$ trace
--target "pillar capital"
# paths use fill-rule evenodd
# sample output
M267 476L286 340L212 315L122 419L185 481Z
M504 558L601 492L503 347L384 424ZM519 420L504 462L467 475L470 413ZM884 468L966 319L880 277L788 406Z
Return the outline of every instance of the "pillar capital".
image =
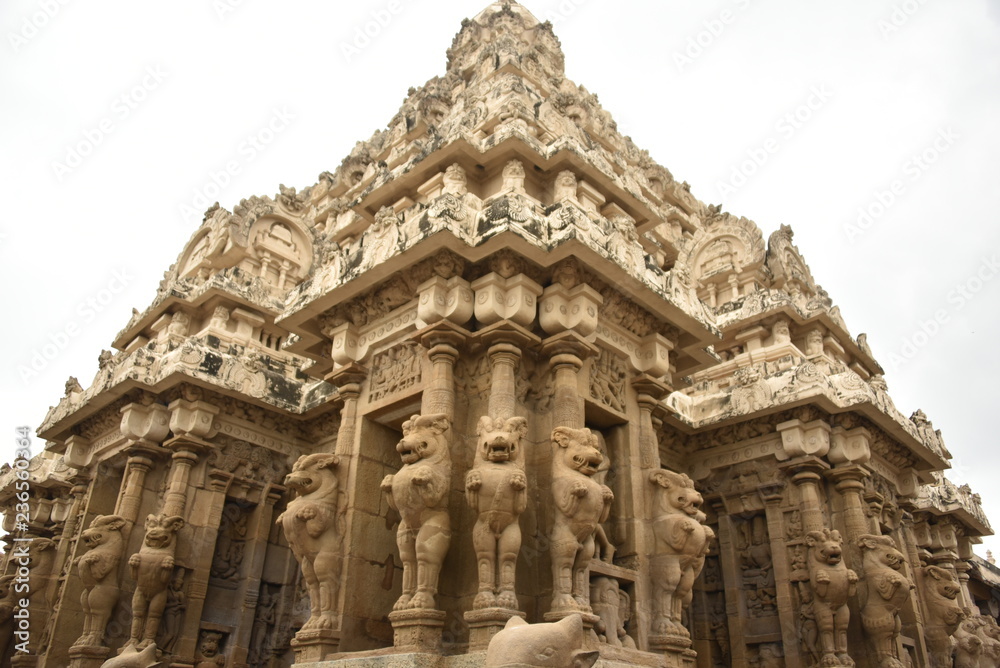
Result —
M815 456L804 456L795 458L779 464L779 468L783 470L790 479L798 485L808 482L817 483L821 481L825 472L831 468L830 464Z
M572 331L565 331L543 340L541 344L541 353L554 361L556 357L563 356L576 357L582 367L582 361L593 355L599 354L599 348L594 344L589 342L581 335ZM567 359L562 363L569 363Z
M858 465L848 465L846 466L837 466L827 470L825 476L835 483L836 489L841 492L853 490L861 494L864 490L864 481L871 476L871 471L866 467Z
M189 400L181 398L173 401L168 405L170 413L170 429L176 437L189 436L197 439L210 438L217 432L215 425L215 418L220 411L219 407L213 405L207 402L198 400Z

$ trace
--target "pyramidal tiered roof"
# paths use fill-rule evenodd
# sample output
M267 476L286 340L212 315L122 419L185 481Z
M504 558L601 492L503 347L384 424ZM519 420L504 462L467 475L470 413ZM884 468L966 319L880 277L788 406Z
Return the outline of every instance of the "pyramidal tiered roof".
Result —
M496 2L463 24L448 52L447 72L410 92L386 128L357 144L337 168L302 190L281 186L278 195L249 197L230 210L214 205L162 282L152 306L136 314L114 340L115 353L102 352L98 374L89 389L68 385L67 396L47 415L40 433L60 443L76 424L136 388L162 388L184 380L236 390L260 404L308 417L338 392L328 374L352 363L387 332L424 325L420 311L397 313L432 276L450 278L481 262L507 263L549 278L558 262L573 255L601 290L603 318L644 342L634 359L669 350L670 364L660 370L675 390L665 401L666 419L686 432L813 400L834 412L854 407L882 430L881 452L896 466L914 466L923 482L932 482L929 472L946 467L949 453L922 413L906 419L891 403L881 371L863 337L852 338L839 311L815 280L785 225L765 240L754 222L700 202L684 184L621 133L595 95L564 77L564 55L550 24L540 22L517 2ZM99 452L92 447L73 461L88 461Z

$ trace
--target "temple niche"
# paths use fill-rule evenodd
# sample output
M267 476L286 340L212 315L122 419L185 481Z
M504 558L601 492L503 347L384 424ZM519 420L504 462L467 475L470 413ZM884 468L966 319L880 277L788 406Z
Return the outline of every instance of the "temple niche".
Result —
M901 414L863 334L852 335L838 307L816 281L787 224L766 237L756 223L707 204L620 132L595 95L565 77L562 49L550 26L513 1L494 3L460 27L442 74L410 92L395 117L312 184L209 209L147 308L136 312L101 355L92 382L73 380L37 430L47 447L27 467L30 499L19 498L18 470L0 470L0 504L8 534L0 574L0 664L26 668L145 666L259 668L338 666L640 666L678 668L948 668L1000 666L1000 569L971 551L992 530L975 492L944 477L952 455L926 413ZM17 610L27 606L32 622L27 652L14 634ZM14 525L18 503L30 504L30 523ZM14 591L27 562L30 597Z

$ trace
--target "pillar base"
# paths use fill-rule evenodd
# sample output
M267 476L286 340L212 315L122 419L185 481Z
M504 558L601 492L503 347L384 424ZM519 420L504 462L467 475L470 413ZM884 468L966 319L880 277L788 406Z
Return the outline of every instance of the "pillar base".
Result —
M107 659L110 654L110 649L102 646L80 645L74 645L67 651L70 658L69 668L99 668Z
M394 647L398 649L405 649L418 652L430 652L434 653L440 651L442 635L445 620L447 616L445 612L433 609L396 610L388 615L389 620L394 630Z
M505 608L492 607L468 611L464 613L464 619L470 629L469 651L472 652L485 650L493 636L503 629L509 619L516 616L523 618L527 617L524 612Z
M665 654L665 664L666 668L694 668L697 654L692 648L692 640L688 637L674 634L650 635L648 639L650 651Z
M315 630L299 631L290 644L295 654L295 664L324 661L328 656L336 653L339 648L339 632L328 629L313 629Z

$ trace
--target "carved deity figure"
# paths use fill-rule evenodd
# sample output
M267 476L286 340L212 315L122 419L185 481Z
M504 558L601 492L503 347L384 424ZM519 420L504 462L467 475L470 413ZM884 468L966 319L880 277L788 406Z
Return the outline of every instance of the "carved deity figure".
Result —
M557 203L576 198L578 185L575 174L569 170L564 170L557 175L554 186L553 201Z
M83 590L80 603L84 613L83 633L73 645L102 646L105 628L119 597L117 578L118 567L124 551L124 543L121 531L126 521L120 516L96 516L88 529L80 535L88 551L75 560Z
M338 481L335 470L340 461L335 454L317 453L300 457L283 483L297 493L297 497L288 503L286 510L277 518L292 551L300 565L310 600L310 618L302 627L303 631L334 628L336 621L337 594L339 586L342 534L338 525Z
M139 551L131 556L128 562L132 578L137 582L132 604L133 616L129 644L141 651L150 645L154 645L160 621L167 599L167 586L173 576L176 533L186 524L182 518L177 516L149 515L145 524L146 532L143 544Z
M448 510L448 494L451 478L451 463L448 440L445 435L450 426L448 417L443 414L415 415L403 424L403 437L395 447L404 464L396 474L386 476L381 484L381 490L387 494L389 505L400 513L401 519L397 533L397 544L403 564L403 579L402 594L393 609L434 609L440 571L449 546L451 537L450 518Z
M225 665L225 657L222 653L220 645L223 637L222 633L210 631L203 631L200 638L198 650L199 654L198 660L195 664L195 668L218 668Z
M523 165L519 160L511 160L505 164L502 174L503 181L502 186L502 191L509 191L524 192L525 171Z
M524 471L524 453L520 440L527 434L527 420L522 417L514 417L504 420L484 416L479 420L476 462L466 478L466 497L470 506L478 515L473 531L473 543L478 564L479 590L473 604L474 608L499 607L516 610L515 577L516 563L521 543L521 532L518 520L527 503L527 482ZM496 574L499 565L499 582Z
M654 488L654 553L651 559L653 602L653 633L659 634L687 636L688 632L682 622L683 609L691 603L693 584L703 567L714 533L704 523L707 516L699 509L704 500L688 476L666 470L655 470L650 473L649 479Z
M904 668L897 655L896 640L902 626L898 614L915 586L900 570L904 564L903 554L897 550L892 537L866 534L859 537L857 543L862 555L862 564L864 575L861 616L863 627L874 644L878 655L880 668Z
M923 569L923 590L926 615L925 622L925 637L934 668L951 668L952 637L967 614L957 602L960 591L960 586L953 572L937 566L928 566Z
M621 589L617 579L601 576L591 579L591 592L590 599L593 610L601 619L600 625L603 629L603 635L598 635L601 640L612 646L636 649L635 641L627 634L626 625L631 614L631 600L627 593Z
M464 196L467 192L467 176L463 167L459 163L454 163L447 168L444 174L443 181L443 193L458 196Z
M858 578L855 572L847 567L843 560L842 539L838 531L825 528L820 531L809 531L804 538L808 547L807 565L813 597L813 611L819 634L821 657L820 666L855 666L847 651L847 634L850 612L847 604L849 597L854 595Z
M483 668L526 667L549 668L590 668L599 659L599 652L584 650L585 636L581 615L571 615L556 623L529 624L520 617L514 616L506 623L505 628L494 636L488 647Z
M590 588L586 579L588 566L595 553L595 534L597 526L607 520L614 495L610 488L595 481L593 477L604 465L604 457L598 448L598 438L588 429L574 429L567 427L557 427L550 438L555 446L552 462L552 492L556 507L554 523L551 533L551 553L553 573L553 611L579 610L590 613L589 598Z
M157 640L158 648L165 653L172 652L180 633L183 614L186 609L186 596L183 590L184 586L183 570L177 576L172 579L167 592L167 598L160 630Z

